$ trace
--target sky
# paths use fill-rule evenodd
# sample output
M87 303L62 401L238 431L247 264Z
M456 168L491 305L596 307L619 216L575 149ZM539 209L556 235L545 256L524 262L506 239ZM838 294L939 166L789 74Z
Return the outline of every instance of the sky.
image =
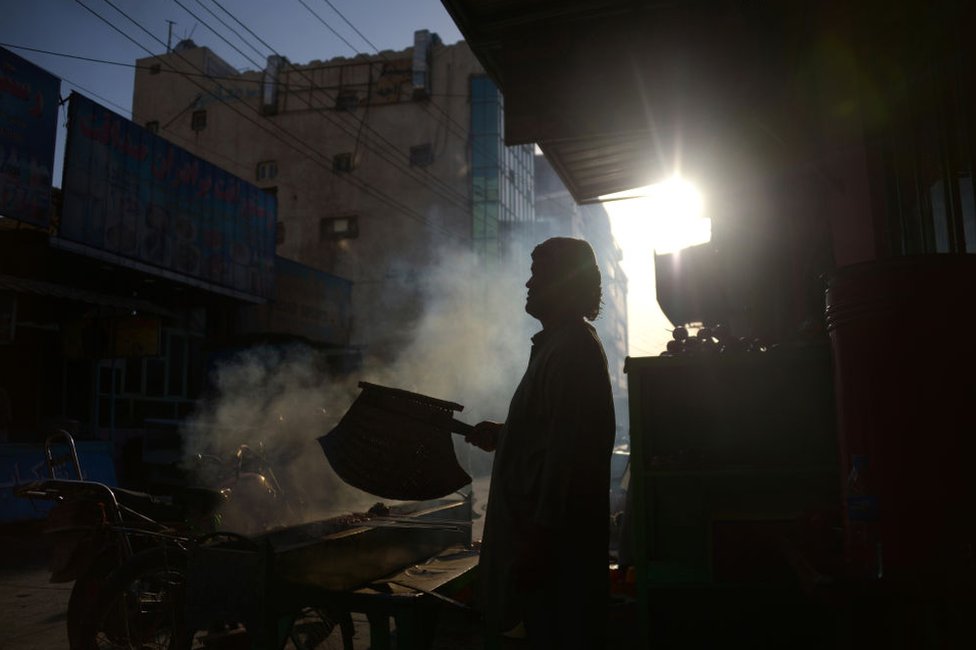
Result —
M76 91L130 118L135 60L164 51L186 37L209 48L240 71L261 69L268 54L277 53L298 64L384 49L399 50L412 46L414 30L429 29L449 45L463 39L440 0L131 0L1 0L0 44L62 79L61 97ZM701 216L704 203L680 187L674 194L663 191L677 188L672 182L643 192L646 198L608 203L614 233L623 247L623 265L629 279L629 351L632 356L654 356L664 350L672 326L661 313L654 298L653 249L663 252L707 239L707 226ZM55 185L59 185L65 135L59 132L55 165Z

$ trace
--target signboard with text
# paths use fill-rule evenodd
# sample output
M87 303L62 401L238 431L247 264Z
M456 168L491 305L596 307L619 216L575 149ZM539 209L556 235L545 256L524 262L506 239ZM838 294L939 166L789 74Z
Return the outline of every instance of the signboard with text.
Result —
M70 99L68 133L63 184L64 207L58 237L164 270L265 299L273 296L275 233L277 206L275 197L80 95L73 94Z
M281 257L276 257L276 287L274 300L264 305L250 305L242 307L238 324L241 332L255 334L284 334L305 338L313 342L335 345L348 345L351 329L351 304L352 282L348 280Z
M60 79L0 46L0 215L46 228L50 220L52 175L60 94Z

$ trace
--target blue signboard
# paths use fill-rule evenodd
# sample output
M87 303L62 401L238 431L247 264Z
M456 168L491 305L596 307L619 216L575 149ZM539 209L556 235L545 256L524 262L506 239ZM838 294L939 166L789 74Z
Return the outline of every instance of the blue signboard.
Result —
M63 183L64 206L58 237L101 251L106 251L145 265L262 298L270 298L273 292L275 235L277 198L217 167L86 98L73 93L70 100L68 132Z
M49 224L52 174L60 92L60 79L0 46L0 215L46 228Z
M47 480L50 476L42 445L15 443L0 444L0 523L13 522L45 518L52 502L44 500L31 500L14 494L17 488L34 481ZM117 486L112 443L104 441L76 441L77 451L84 478L111 486ZM61 478L75 478L72 472L66 472Z
M314 342L335 345L347 345L350 339L352 312L351 306L352 282L348 280L278 256L276 262L275 296L273 301L263 305L249 305L242 308L239 315L238 326L243 333L264 334L268 333L283 334L304 338Z

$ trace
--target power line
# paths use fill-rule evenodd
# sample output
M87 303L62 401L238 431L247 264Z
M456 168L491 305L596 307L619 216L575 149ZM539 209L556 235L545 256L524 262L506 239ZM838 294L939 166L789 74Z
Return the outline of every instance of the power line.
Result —
M247 79L240 76L231 77L201 73L181 72L176 70L157 68L152 65L142 65L126 62L116 61L32 47L10 43L0 42L0 46L20 50L38 53L57 57L140 70L152 71L157 70L161 73L176 74L183 76L203 78L224 81L233 81L239 83L247 83L262 84L262 79ZM428 96L437 97L468 98L466 93L432 93ZM331 87L325 86L314 86L309 89L316 91L326 91ZM347 63L339 63L332 66L323 66L330 67L345 65Z
M453 130L454 135L467 140L473 149L478 150L478 145L470 136L470 131L450 117L449 113L432 101L429 104L436 109L446 121L447 131L453 131L447 123L454 124L459 130ZM371 47L382 60L389 62L387 57L333 5L325 0L330 7ZM358 49L341 36L332 26L302 0L296 0L304 7L320 22L343 41L353 52L358 54ZM424 111L430 114L428 104L420 104ZM212 0L216 4L220 4L216 0Z
M3 46L72 59L82 60L97 63L150 71L157 70L156 66L148 66L107 60L35 48L5 43L0 43L0 46ZM182 76L205 78L207 79L260 84L262 80L250 80L237 77L225 77L210 75L203 73L192 73L166 69L158 69L162 72L178 74ZM443 198L461 207L467 208L466 197L449 186L442 182L442 184L456 196L462 199L465 202L459 202L436 191L434 188L427 186L433 191ZM389 159L383 158L390 164L404 171L403 166ZM310 85L310 90L315 91L325 92L325 88ZM250 62L259 68L261 65L241 53ZM115 108L120 108L125 112L129 112L129 109L123 108L116 104L112 104ZM409 175L420 182L423 182L414 174ZM322 114L319 109L312 108L313 111ZM353 135L350 131L346 130L346 134L351 136ZM210 26L204 23L211 31L215 31ZM341 125L331 122L336 126L343 128ZM359 135L357 134L355 139L359 140Z
M318 14L303 0L296 0L305 8L322 24L327 28L338 38L349 47L349 48L358 53L358 50L346 39L340 34L327 22Z
M205 10L219 22L223 26L230 31L242 41L246 45L261 57L265 57L265 53L262 52L255 47L238 32L232 27L225 22L200 0L194 0L198 5Z
M434 101L430 101L429 106L425 103L421 104L424 111L431 115L429 107L433 107L443 118L446 131L467 140L472 150L494 157L495 152L490 151L486 152L476 139L472 137L469 129L452 118L448 112ZM369 44L381 59L388 62L389 60L371 41L328 0L323 0L327 4L368 44ZM308 7L303 0L297 0L332 32L337 33L324 19ZM351 45L346 39L341 38L347 44L353 52L358 52L357 48ZM457 127L452 130L451 125ZM217 4L217 0L213 0Z
M444 199L462 208L467 209L467 197L459 193L440 179L435 177L428 177L437 182L443 190L451 193L451 195L444 194L415 174L412 168L407 168L393 159L389 158L386 152L366 146L390 165L406 174ZM256 66L260 68L260 64L254 61L231 43L222 35L211 27L208 23L188 9L180 0L172 0L179 6L213 33ZM348 135L356 138L357 145L360 139L359 133L353 134L352 127L341 123L321 110L316 110L309 98L306 103L314 111L331 124L342 130ZM400 155L399 149L374 130L369 129L387 144L391 152L395 155ZM218 3L214 2L233 19L242 25L239 20ZM360 132L365 125L365 116L358 125ZM325 97L331 101L336 101L326 93ZM314 85L313 80L305 77L309 81L310 87ZM269 49L275 51L266 44Z
M123 113L130 112L128 109L109 99L63 76L59 76L60 79L68 83L72 86L83 91L88 94L97 98L109 105L122 111Z
M322 0L347 24L384 60L388 60L378 48L348 19L328 0ZM454 134L465 138L469 137L470 133L468 128L455 121L446 110L431 100L430 105L446 119L450 124L454 124L460 131L455 130ZM312 13L332 31L335 33L334 29L313 11L309 9ZM342 39L355 53L358 50L344 39ZM302 5L307 7L303 0L298 0ZM474 142L471 142L473 148L475 146Z
M126 67L132 69L152 71L155 66L148 66L116 61L102 59L67 53L48 50L20 45L9 43L0 42L0 46L65 58L121 67ZM174 70L161 70L161 72L180 74L184 76L203 77L210 79L230 81L240 81L247 82L251 80L241 79L238 77L225 77L210 75L203 73L184 73ZM260 80L254 80L253 83L260 83Z
M379 52L378 48L351 22L328 0L323 0L353 31L376 52Z
M462 208L468 208L467 197L459 192L439 178L430 176L426 177L438 183L442 190L450 193L450 195L439 192L417 175L411 167L405 167L395 160L388 158L384 152L366 145L368 149L376 154L393 167L405 173L444 199ZM400 150L391 142L385 138L377 131L366 124L366 113L359 122L355 136L351 130L351 125L341 124L322 110L312 106L312 102L308 99L307 103L310 108L331 124L343 130L346 134L354 138L358 146L361 133L364 127L383 141L394 155L401 155ZM277 54L273 48L250 29L218 2L214 0L214 4L261 42L266 47ZM309 82L309 88L323 93L328 100L333 102L337 99L331 96L322 89L317 89L312 79L295 66L296 71ZM177 0L172 0L198 20L201 19L188 10ZM224 38L204 22L205 26L226 42Z
M397 201L384 192L365 181L346 174L336 174L339 178L388 204L402 213L430 226L437 227L425 217ZM289 136L308 150L304 151L294 145L288 145L296 151L316 163L316 156L309 155L308 151L318 154L316 150L303 140L274 122L270 123L282 133ZM162 45L162 41L154 35L142 25L114 4L109 0L102 0L107 4L141 30ZM99 14L85 5L79 0L74 0L79 4L84 7L114 29L141 48L151 54L153 53ZM249 118L232 106L222 97L218 97L219 100L239 115L264 130L283 143L288 144L281 138L276 136L264 123L260 123ZM174 52L182 61L192 68L203 72L178 52ZM319 165L328 170L334 172L330 164L318 161ZM443 228L438 228L444 232L463 240L461 237ZM203 90L208 91L204 86L190 79L190 81ZM254 113L260 116L258 109L248 106ZM218 83L218 87L222 92L228 90Z
M343 174L336 175L344 181L385 203L404 215L422 222L464 242L464 238L457 234L432 224L422 215L401 204L390 196L360 179ZM241 117L263 130L311 161L329 171L333 171L331 167L316 157L318 153L299 138L277 125L273 125L282 133L297 141L298 145L287 142L275 133L264 123L254 120L237 109L222 97L216 98ZM118 33L151 55L156 56L150 50L99 13L79 0L74 1ZM108 0L103 1L163 46L162 41ZM202 72L178 52L174 52L187 66ZM185 78L202 90L209 92L207 88L189 76ZM222 91L227 90L218 83L217 85ZM256 114L260 115L256 108L250 107Z
M458 199L453 199L449 196L435 190L433 186L423 181L413 167L405 166L386 157L381 150L371 147L367 143L367 149L382 157L386 162L399 169L436 193L443 198L464 209L468 208L468 197L454 189L451 185L424 169L419 170L419 174L440 186L442 189ZM384 143L390 152L397 156L403 155L402 150L384 136L366 123L366 112L356 128L361 132L364 128ZM210 0L260 43L277 55L282 56L274 48L240 20L217 0ZM300 67L292 65L291 69L297 73L308 82L310 92L318 91L324 94L325 98L332 102L336 101L336 97L330 95L322 88L316 87L313 80ZM297 0L351 48L355 49L348 41L343 38L309 7L301 0ZM325 114L322 110L317 110L321 116L332 124L344 130L347 135L353 136L353 133ZM316 110L309 99L307 103L312 110ZM354 136L358 144L360 137L359 132ZM174 0L178 5L180 0Z

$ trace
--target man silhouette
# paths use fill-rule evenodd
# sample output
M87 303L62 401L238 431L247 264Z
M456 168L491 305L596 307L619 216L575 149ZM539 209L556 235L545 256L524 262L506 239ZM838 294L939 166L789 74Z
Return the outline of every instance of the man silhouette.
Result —
M481 422L467 438L470 443L495 453L479 567L480 600L489 634L526 638L521 644L540 649L574 649L597 650L604 647L608 590L608 540L610 462L615 430L614 413L606 357L594 328L585 321L597 318L601 301L600 273L591 246L581 239L552 238L534 248L525 311L542 323L542 331L533 336L529 364L511 402L505 423Z

